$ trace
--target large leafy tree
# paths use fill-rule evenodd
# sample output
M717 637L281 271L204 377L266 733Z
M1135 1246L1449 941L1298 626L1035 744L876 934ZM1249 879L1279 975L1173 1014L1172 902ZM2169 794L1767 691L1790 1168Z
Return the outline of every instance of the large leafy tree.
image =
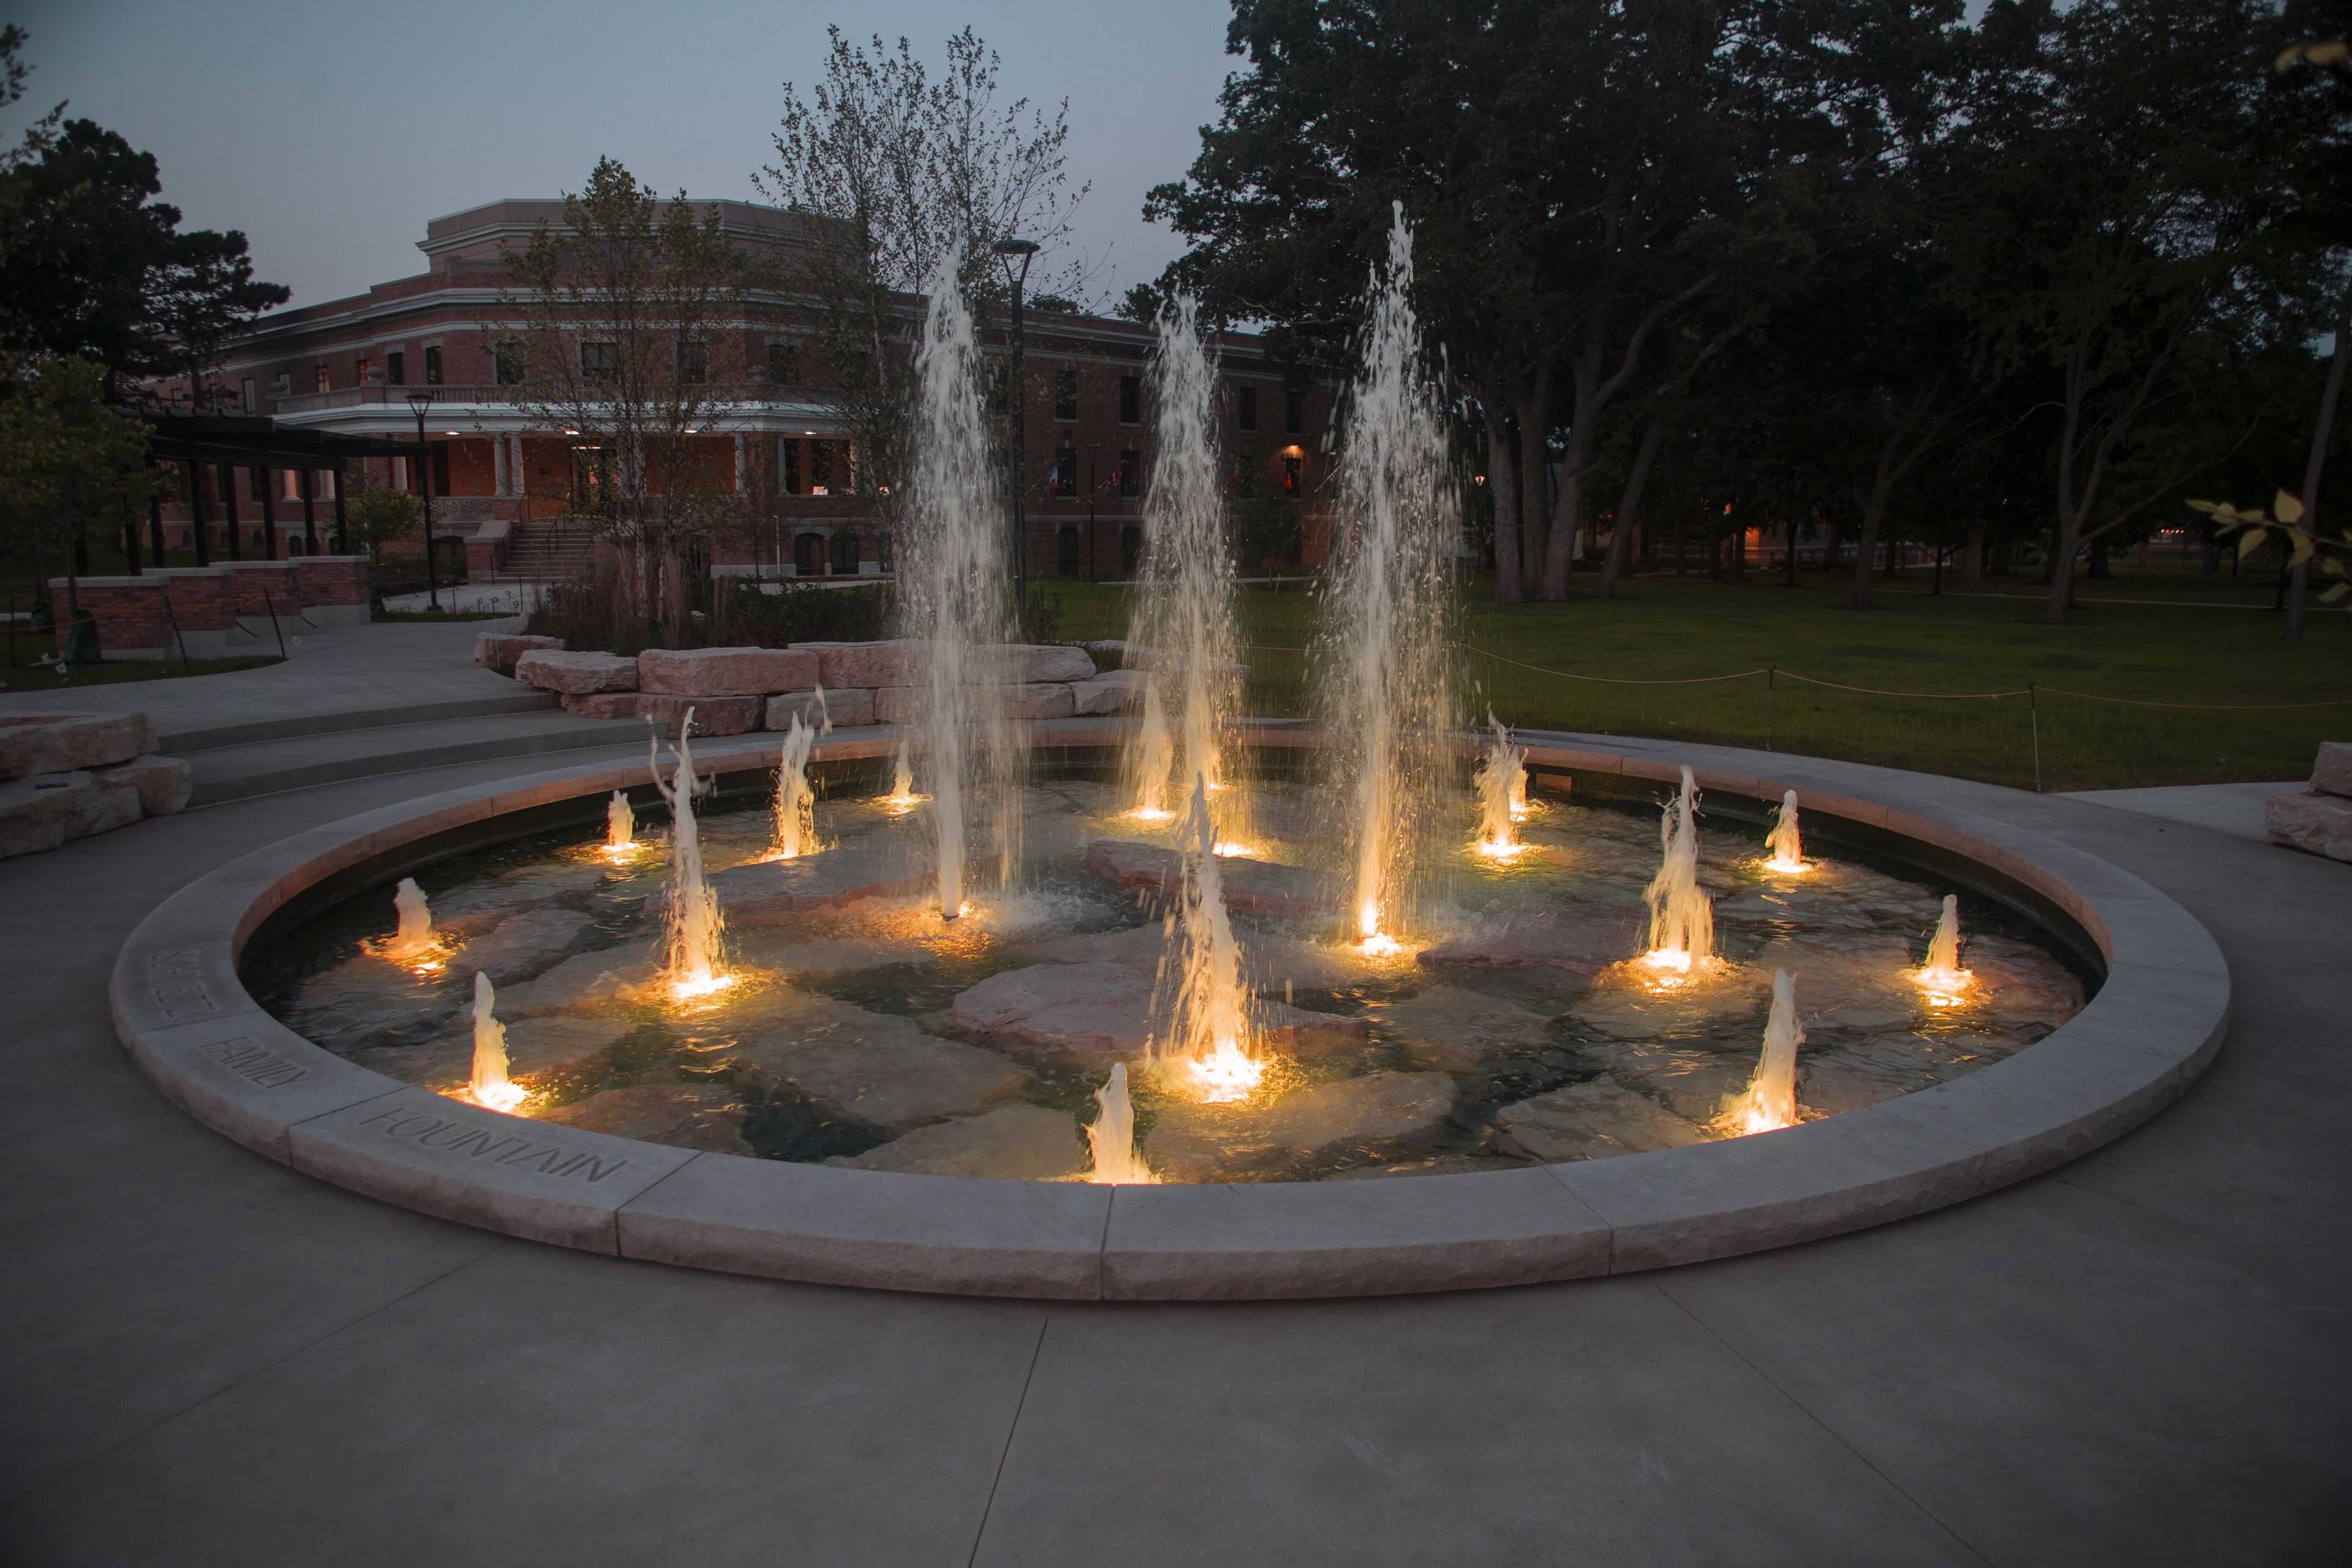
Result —
M68 591L74 586L70 565L77 544L118 538L141 521L160 480L146 459L147 430L141 423L109 409L102 366L79 359L40 356L18 360L0 378L0 532L11 552L31 556L37 564L60 551L68 563Z

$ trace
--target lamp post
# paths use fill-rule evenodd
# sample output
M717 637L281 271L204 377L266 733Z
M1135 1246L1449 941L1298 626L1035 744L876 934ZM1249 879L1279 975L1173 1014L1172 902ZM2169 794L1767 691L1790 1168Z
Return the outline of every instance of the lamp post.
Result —
M418 448L417 489L423 517L428 584L428 600L431 607L438 611L437 581L430 486L426 472L426 443L425 416L434 398L429 391L421 389L408 393L405 397L416 419Z
M1041 247L1036 241L1008 237L994 243L992 251L1003 259L1012 291L1013 347L1010 379L1013 428L1012 568L1016 619L1025 616L1025 397L1023 381L1024 342L1024 289L1031 260Z
M1095 559L1095 545L1098 496L1097 468L1098 443L1089 442L1087 446L1088 457L1088 525L1087 534L1087 569L1089 582L1098 580Z

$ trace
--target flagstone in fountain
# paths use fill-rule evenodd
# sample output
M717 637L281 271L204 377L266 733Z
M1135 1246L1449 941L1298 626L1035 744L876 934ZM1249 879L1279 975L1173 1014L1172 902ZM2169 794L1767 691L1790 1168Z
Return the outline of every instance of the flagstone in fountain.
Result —
M1494 1123L1503 1141L1528 1157L1546 1162L1588 1160L1691 1146L1708 1141L1702 1127L1606 1076L1514 1104L1498 1113Z
M748 1154L752 1151L740 1136L746 1114L733 1095L725 1089L682 1085L625 1087L604 1091L581 1100L544 1111L539 1120L612 1136L718 1153Z
M1171 1104L1163 1109L1144 1140L1144 1157L1154 1172L1172 1180L1202 1180L1217 1173L1281 1173L1285 1168L1341 1145L1352 1152L1423 1134L1440 1126L1454 1107L1456 1090L1450 1074L1431 1071L1376 1073L1304 1089L1265 1104Z
M1587 977L1635 953L1646 914L1641 905L1625 900L1605 902L1513 909L1486 916L1469 931L1421 950L1416 962L1431 969L1549 969Z
M1290 918L1309 917L1339 909L1345 892L1340 878L1307 868L1236 858L1225 859L1219 868L1226 908L1237 913L1260 913ZM1087 868L1124 889L1173 896L1181 888L1183 876L1180 854L1166 846L1127 840L1097 840L1087 847Z

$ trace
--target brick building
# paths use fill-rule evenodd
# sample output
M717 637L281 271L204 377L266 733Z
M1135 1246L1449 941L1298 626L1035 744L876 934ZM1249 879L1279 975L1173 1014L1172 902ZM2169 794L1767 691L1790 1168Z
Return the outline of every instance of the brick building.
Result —
M589 525L575 516L582 480L578 442L519 403L518 374L496 348L519 328L499 300L511 287L500 248L522 249L538 224L562 225L562 202L510 199L432 220L420 245L427 269L341 300L271 314L234 342L205 388L160 384L163 396L273 415L282 427L415 440L414 394L427 397L422 470L445 551L456 535L475 574L555 575L588 547ZM857 489L857 459L793 299L760 293L726 359L748 369L719 416L692 437L696 470L733 494L740 520L710 551L715 571L791 576L884 574L890 553ZM1026 558L1031 577L1115 577L1133 571L1142 543L1141 493L1151 458L1142 387L1152 333L1127 321L1031 310L1024 324ZM1219 338L1225 383L1222 434L1236 485L1299 502L1307 564L1320 564L1328 545L1320 497L1328 468L1329 388L1288 381L1254 334ZM183 498L163 510L168 542L184 548L201 515L215 549L226 549L233 515L240 550L261 553L265 492L286 553L299 552L299 521L289 520L306 480L293 471L236 471L204 464L182 474ZM773 207L711 203L734 242L790 259L800 221ZM408 459L373 459L376 481L414 489L421 475ZM314 497L331 495L331 476L309 480ZM996 425L1009 446L1013 424L1001 404ZM184 486L194 480L200 508L190 508ZM908 296L903 308L913 321L922 301Z

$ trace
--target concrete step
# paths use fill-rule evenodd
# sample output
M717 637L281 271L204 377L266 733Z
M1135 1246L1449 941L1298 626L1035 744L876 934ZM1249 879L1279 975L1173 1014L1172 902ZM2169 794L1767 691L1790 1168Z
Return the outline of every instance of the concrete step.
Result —
M302 714L277 719L176 730L159 725L159 752L183 755L260 742L455 720L558 710L561 700L552 693L518 685L496 695L407 703L394 702L369 708Z
M188 757L195 772L191 807L201 807L288 790L467 762L610 746L643 746L649 728L642 721L582 719L558 710L379 726L206 748Z

